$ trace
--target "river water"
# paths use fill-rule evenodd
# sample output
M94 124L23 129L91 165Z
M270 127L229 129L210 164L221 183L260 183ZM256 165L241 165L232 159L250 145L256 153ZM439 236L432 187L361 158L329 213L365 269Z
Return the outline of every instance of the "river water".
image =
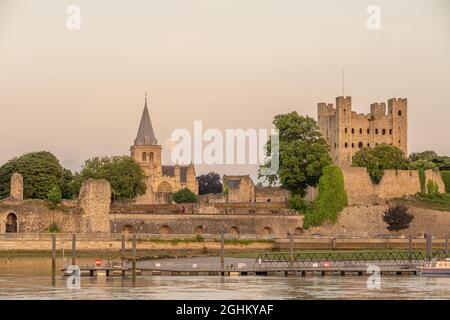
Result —
M131 279L98 277L94 278L82 277L79 289L67 289L66 280L58 276L56 282L56 286L52 286L47 263L37 263L35 259L27 259L20 262L21 269L18 265L5 267L6 263L0 266L0 299L198 299L202 300L209 299L450 299L450 278L410 276L382 276L379 289L368 289L367 282L368 276L339 276L271 277L249 276L234 277L202 276L138 276L134 285Z

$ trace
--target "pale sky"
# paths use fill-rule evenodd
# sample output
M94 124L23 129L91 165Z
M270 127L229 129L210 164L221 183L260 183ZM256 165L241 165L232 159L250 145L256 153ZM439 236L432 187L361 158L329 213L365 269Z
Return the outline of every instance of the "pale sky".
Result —
M0 0L0 165L17 155L32 151L47 150L56 154L64 166L78 171L86 159L95 156L128 154L136 134L143 106L145 91L149 91L151 116L157 138L164 146L172 131L178 128L193 129L193 120L202 120L205 128L256 128L270 128L273 117L277 114L293 111L316 118L317 102L334 103L335 97L342 94L341 73L345 68L345 93L353 97L354 110L367 114L371 102L386 101L393 97L409 98L409 152L433 149L440 154L450 155L450 1L446 0L309 0L163 0L156 1L28 0ZM257 166L205 166L197 166L197 174L217 170L221 174L250 174L256 176ZM70 30L66 27L67 7L73 3L81 8L81 30ZM369 30L366 25L368 5L378 5L381 10L381 30ZM164 160L169 163L169 152L166 148Z

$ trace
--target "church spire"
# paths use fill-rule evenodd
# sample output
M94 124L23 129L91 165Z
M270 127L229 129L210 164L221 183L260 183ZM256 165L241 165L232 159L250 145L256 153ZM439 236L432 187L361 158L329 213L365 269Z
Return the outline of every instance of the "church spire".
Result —
M134 145L157 145L157 140L154 133L153 128L148 109L147 102L147 91L145 94L145 103L138 131L136 138L134 142Z

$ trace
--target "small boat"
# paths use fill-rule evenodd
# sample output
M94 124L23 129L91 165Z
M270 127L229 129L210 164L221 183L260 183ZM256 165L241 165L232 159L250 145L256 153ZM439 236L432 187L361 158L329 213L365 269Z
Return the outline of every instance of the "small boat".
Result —
M420 275L427 276L450 276L450 258L445 258L447 259L435 261L437 260L431 261L429 262L424 265L419 267L419 271Z

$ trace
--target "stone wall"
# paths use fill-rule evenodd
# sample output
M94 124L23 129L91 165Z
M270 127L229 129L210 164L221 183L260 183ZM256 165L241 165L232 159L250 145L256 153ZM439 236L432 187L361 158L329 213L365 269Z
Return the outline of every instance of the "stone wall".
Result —
M305 233L308 234L319 233L324 236L365 237L370 237L391 233L387 230L387 226L382 219L384 211L388 208L388 205L379 205L375 206L359 206L347 207L339 214L337 222L334 224L327 223L321 226L308 229ZM411 235L415 237L422 236L426 233L430 233L437 237L444 238L446 233L450 234L450 212L439 211L421 208L411 207L409 211L415 216L408 229L401 231L398 235Z
M110 229L109 220L109 215L111 199L111 188L109 182L105 180L87 180L83 182L80 190L79 199L79 207L83 210L82 227L82 232L89 233L94 233L99 232L108 233Z
M362 205L383 204L387 199L406 196L407 195L413 195L420 191L420 184L418 170L385 170L383 177L378 184L374 184L365 168L355 167L344 167L342 170L344 177L345 188L348 198L348 205ZM440 192L445 192L445 187L439 172L428 170L424 172L427 180L431 179L438 184Z

